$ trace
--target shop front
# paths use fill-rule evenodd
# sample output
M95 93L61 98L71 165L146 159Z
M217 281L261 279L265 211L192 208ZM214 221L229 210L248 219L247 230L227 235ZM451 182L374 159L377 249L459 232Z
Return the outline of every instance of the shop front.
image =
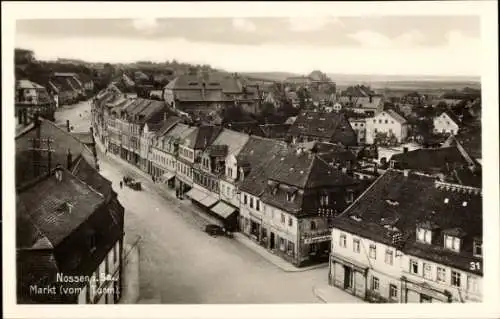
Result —
M402 282L403 300L404 303L446 303L451 302L451 295L448 291L436 289L425 282L417 282L403 276L401 279Z
M159 179L160 182L163 183L167 184L168 188L172 189L173 188L175 187L175 173L168 171L166 171Z
M353 295L364 299L366 298L367 280L367 275L368 267L356 261L343 257L332 255L330 260L329 279L329 284L344 290Z
M330 252L331 234L330 230L326 229L326 230L305 233L301 235L300 250L300 264L311 264L325 262L329 261Z
M238 213L237 208L221 200L216 203L210 210L223 224L225 229L232 232L236 231L237 229Z
M175 182L176 196L181 199L185 198L184 197L192 188L191 184L182 179L179 175L176 175L175 178Z

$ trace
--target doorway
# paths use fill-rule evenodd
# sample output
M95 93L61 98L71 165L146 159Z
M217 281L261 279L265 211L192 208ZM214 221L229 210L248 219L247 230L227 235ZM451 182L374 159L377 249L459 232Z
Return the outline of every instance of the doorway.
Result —
M423 303L432 303L432 297L428 296L424 294L421 294L420 302Z
M272 232L270 232L270 249L273 250L275 249L275 234Z
M353 273L352 268L345 266L344 267L344 288L345 290L349 290L352 289L353 283Z

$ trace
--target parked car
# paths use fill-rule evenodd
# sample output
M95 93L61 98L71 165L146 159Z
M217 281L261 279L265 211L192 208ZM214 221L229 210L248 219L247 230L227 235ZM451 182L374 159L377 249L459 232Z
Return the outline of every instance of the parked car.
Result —
M224 235L225 234L225 230L221 227L217 225L213 224L210 224L205 227L205 232L212 236Z
M124 176L123 179L124 184L129 187L135 190L142 190L142 186L140 182L136 181L132 178L128 176Z

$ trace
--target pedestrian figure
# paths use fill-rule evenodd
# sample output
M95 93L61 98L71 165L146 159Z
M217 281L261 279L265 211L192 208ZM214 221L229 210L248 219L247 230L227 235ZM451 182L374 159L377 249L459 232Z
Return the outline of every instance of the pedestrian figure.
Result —
M152 175L152 181L155 182L155 177L156 176Z
M120 186L121 190L123 187L123 183L124 182L120 181Z

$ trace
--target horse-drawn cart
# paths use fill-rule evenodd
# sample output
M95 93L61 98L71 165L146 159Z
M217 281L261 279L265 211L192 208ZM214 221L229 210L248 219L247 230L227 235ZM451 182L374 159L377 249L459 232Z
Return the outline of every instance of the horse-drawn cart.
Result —
M142 190L142 186L140 182L136 181L132 178L129 176L124 176L123 179L124 184L129 187L133 189L134 190Z

